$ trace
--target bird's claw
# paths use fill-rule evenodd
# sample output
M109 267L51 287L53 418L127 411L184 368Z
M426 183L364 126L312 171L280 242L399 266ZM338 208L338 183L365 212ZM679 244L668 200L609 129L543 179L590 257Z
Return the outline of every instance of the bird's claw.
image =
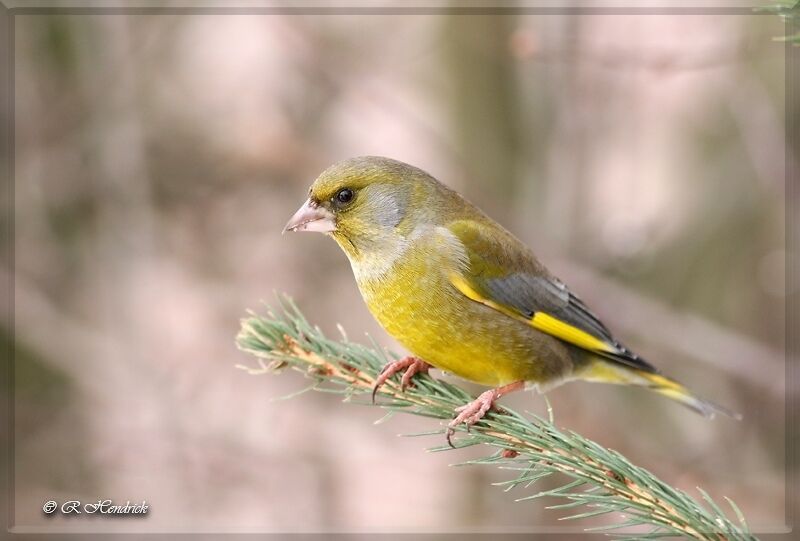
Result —
M451 440L457 426L465 423L467 432L470 432L470 427L482 419L486 413L490 410L494 403L499 398L499 394L496 389L492 389L481 394L473 401L465 405L454 409L458 414L448 425L446 432L446 439L451 448L455 448Z
M372 391L372 402L375 403L375 397L379 388L394 375L401 371L405 370L401 379L400 391L404 391L408 387L413 386L412 377L418 373L427 373L431 365L418 358L409 356L386 364L376 378Z
M448 425L446 432L446 439L451 448L455 448L450 439L455 432L455 428L464 422L468 433L471 426L475 424L483 418L486 413L490 410L498 399L506 394L523 389L525 385L525 381L518 381L486 391L480 395L473 401L465 405L454 409L458 414Z

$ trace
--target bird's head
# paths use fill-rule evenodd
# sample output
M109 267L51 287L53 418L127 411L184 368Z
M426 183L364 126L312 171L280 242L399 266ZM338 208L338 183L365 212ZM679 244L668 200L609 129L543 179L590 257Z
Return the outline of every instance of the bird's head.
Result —
M442 187L438 182L422 170L398 161L380 157L367 156L348 159L331 166L316 179L309 190L309 198L288 222L284 231L313 231L332 235L351 258L380 249L392 249L394 243L401 242L414 228L420 217L413 209L425 208L424 201Z

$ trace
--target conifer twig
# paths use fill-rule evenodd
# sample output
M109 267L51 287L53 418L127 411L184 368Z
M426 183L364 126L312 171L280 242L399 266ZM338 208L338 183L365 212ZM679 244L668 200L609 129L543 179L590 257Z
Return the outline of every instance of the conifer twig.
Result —
M497 449L492 455L463 464L489 464L517 472L515 478L497 484L508 490L518 487L528 488L538 481L557 473L565 475L568 481L560 487L520 497L517 501L548 497L562 500L548 509L569 509L573 514L559 518L566 521L621 513L620 520L587 531L630 529L641 533L618 535L626 539L650 539L673 536L715 541L754 539L740 510L726 497L737 518L736 522L728 518L706 492L698 488L704 504L660 480L649 472L631 463L620 454L570 431L557 428L552 421L535 416L526 417L506 408L492 411L458 440L459 447L484 444ZM284 299L279 310L269 310L265 317L253 314L243 320L237 342L238 348L257 357L258 368L240 367L254 374L276 372L288 367L313 380L313 384L300 392L311 390L342 394L346 401L370 405L369 394L379 371L389 359L380 349L373 349L348 341L342 330L342 341L327 339L319 329L310 325L290 300ZM468 393L456 385L424 375L417 375L414 386L400 393L399 382L391 380L379 390L380 400L376 405L389 411L389 416L399 411L450 421L454 408L473 399ZM445 452L450 447L443 445L432 450ZM443 434L443 430L414 435Z
M776 14L785 22L787 29L785 35L773 38L776 41L780 41L789 42L796 46L800 46L800 31L797 31L797 22L800 17L800 3L796 0L778 0L772 4L764 7L755 8L755 12L768 12Z

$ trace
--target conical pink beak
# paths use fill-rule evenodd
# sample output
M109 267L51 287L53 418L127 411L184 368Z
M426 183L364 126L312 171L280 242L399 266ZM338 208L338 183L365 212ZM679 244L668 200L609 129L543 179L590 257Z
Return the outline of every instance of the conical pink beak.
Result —
M294 232L303 231L327 233L335 231L336 228L335 217L331 212L309 198L291 218L284 228L283 233L290 231Z

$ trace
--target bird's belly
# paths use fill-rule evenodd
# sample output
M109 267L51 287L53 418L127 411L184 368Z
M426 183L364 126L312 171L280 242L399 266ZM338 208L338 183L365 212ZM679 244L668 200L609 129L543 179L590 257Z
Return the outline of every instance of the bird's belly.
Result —
M441 272L405 274L398 271L391 279L359 283L362 294L370 310L382 326L413 354L438 368L478 383L495 386L521 380L537 382L547 382L562 378L572 367L571 354L563 343L499 312L469 299L456 290Z

